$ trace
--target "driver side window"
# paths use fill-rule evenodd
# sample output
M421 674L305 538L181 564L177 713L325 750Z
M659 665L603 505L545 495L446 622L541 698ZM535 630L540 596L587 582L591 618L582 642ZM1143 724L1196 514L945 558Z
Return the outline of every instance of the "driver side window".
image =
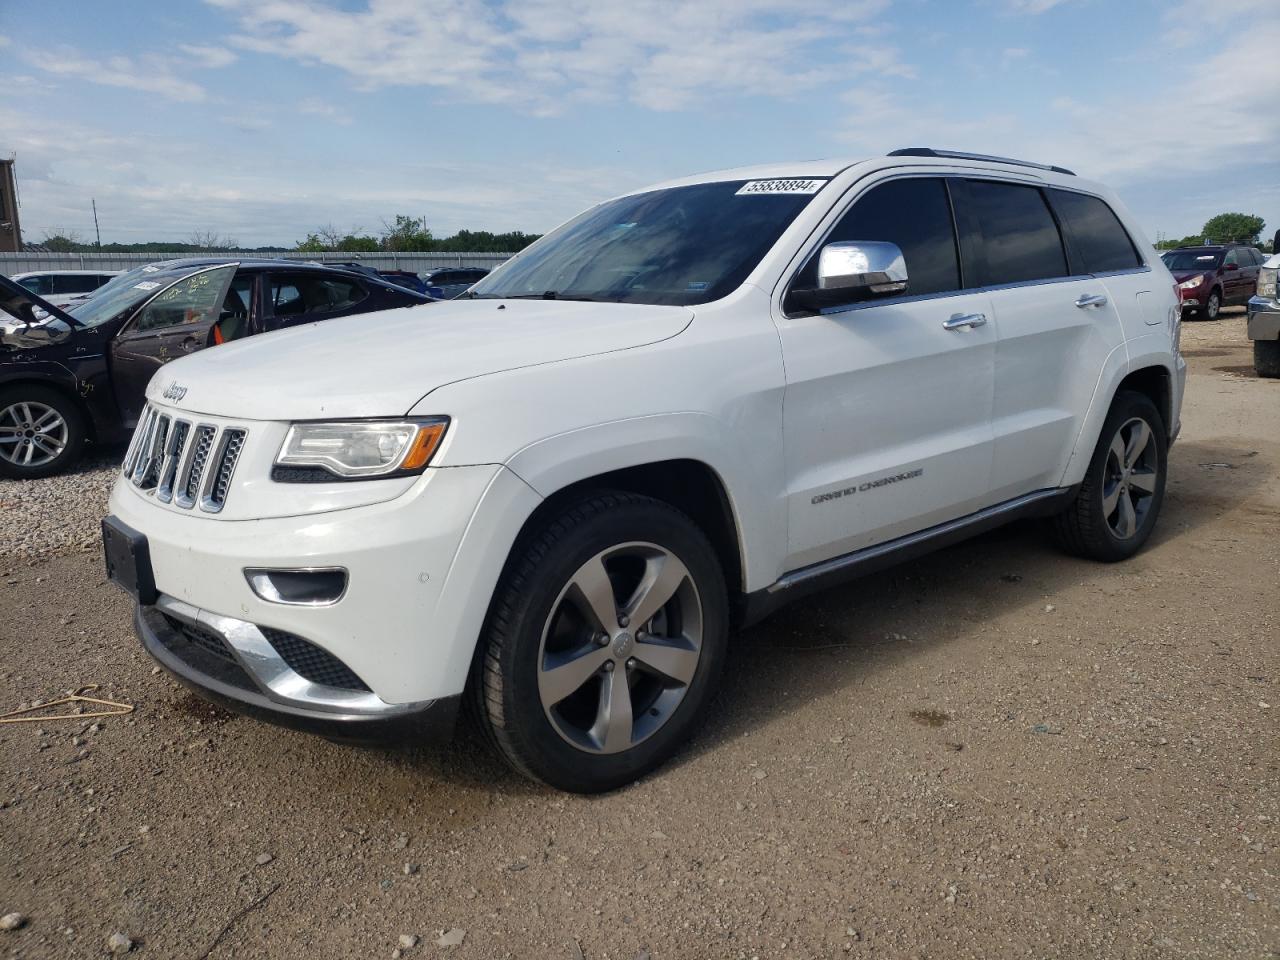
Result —
M949 199L942 179L933 177L911 177L888 181L876 186L856 200L821 244L845 241L886 241L896 244L902 252L909 278L905 297L960 290L959 261ZM813 289L817 284L817 263L820 246L792 282L792 289Z
M236 265L232 264L217 269L202 271L177 282L153 298L143 309L136 323L136 330L149 332L176 326L207 326L217 320L224 303L226 288L236 270Z

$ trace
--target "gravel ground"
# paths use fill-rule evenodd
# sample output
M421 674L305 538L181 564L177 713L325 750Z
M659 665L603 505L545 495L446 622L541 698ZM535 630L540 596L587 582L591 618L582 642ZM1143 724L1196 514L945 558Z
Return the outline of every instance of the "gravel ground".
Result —
M73 472L45 479L20 481L0 478L0 562L12 562L15 557L28 563L37 558L77 551L95 552L100 549L99 523L106 510L107 499L124 453L124 447L114 446L99 450L90 449L89 454Z
M102 957L111 949L160 958L540 957L563 958L933 957L1256 958L1280 955L1278 574L1280 570L1280 384L1251 377L1242 313L1229 312L1219 324L1189 324L1183 339L1193 372L1164 515L1146 552L1117 567L1064 559L1030 526L1014 527L791 607L741 636L710 725L677 761L633 787L595 799L556 794L511 776L468 729L443 750L363 751L261 725L208 707L153 668L130 634L125 596L103 581L97 556L74 548L94 534L99 494L53 532L29 498L40 487L4 488L5 544L18 544L14 525L47 530L72 552L27 568L30 540L9 553L0 632L0 710L87 684L137 707L129 717L0 726L0 915L23 915L0 926L0 950L14 958Z

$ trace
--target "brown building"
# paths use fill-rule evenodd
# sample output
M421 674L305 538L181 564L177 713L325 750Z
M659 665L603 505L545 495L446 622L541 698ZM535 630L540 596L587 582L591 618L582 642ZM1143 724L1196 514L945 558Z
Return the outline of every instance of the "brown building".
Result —
M0 252L19 252L23 249L20 228L15 163L14 159L0 160Z

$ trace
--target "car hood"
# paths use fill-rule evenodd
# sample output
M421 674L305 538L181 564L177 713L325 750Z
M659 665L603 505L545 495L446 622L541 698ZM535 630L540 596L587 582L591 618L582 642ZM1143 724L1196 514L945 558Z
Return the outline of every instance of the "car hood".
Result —
M424 396L442 385L497 372L638 347L677 335L691 323L693 313L685 307L541 300L471 300L447 302L318 322L222 345L169 363L153 377L147 389L147 398L194 412L233 418L283 420L399 416L408 412Z

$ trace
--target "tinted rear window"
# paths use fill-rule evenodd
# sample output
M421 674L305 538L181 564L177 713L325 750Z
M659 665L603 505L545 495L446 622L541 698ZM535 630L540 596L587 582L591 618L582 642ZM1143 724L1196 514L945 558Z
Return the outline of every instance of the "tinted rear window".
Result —
M1110 207L1099 198L1069 191L1051 190L1052 202L1070 234L1075 248L1082 259L1085 272L1092 273L1125 270L1140 267L1142 263L1127 233Z
M1068 276L1067 261L1057 226L1039 189L1035 187L985 181L971 181L968 185L968 193L982 233L987 266L985 285L997 285Z

